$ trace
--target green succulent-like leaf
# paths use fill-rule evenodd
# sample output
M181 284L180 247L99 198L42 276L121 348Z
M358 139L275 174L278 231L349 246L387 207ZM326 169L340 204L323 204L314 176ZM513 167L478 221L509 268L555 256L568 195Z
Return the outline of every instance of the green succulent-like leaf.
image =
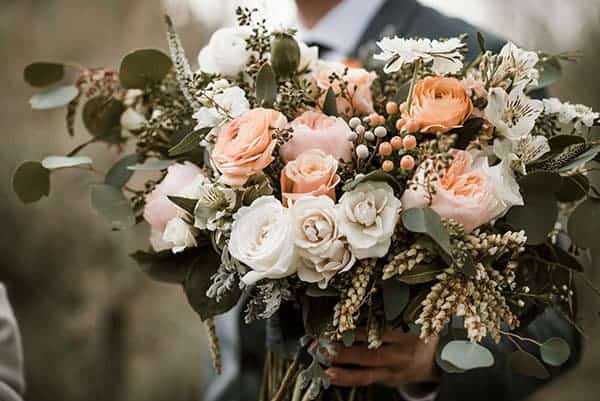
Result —
M85 104L82 111L82 116L84 124L89 133L98 138L102 139L110 137L114 129L120 127L120 118L125 109L123 103L113 98L102 96L98 96L88 100Z
M124 157L118 161L111 167L106 175L104 183L119 189L123 187L130 179L135 172L131 170L127 167L137 164L139 158L137 154L132 154Z
M276 99L277 91L277 83L274 71L269 63L265 63L258 72L256 80L256 94L257 102L261 105L268 107L272 106Z
M130 202L123 194L120 190L110 185L104 184L96 184L91 187L91 205L94 210L108 221L114 229L120 230L132 227L136 222L135 215Z
M168 152L171 157L179 156L190 152L199 149L201 139L205 137L206 135L211 129L210 126L202 129L193 131L186 135L181 141L171 148L170 148Z
M592 197L589 197L577 206L575 210L571 215L568 221L567 226L568 232L574 243L583 248L596 249L600 247L600 242L598 239L600 235L600 200Z
M323 107L323 111L326 115L333 116L338 116L337 103L336 95L335 94L334 90L330 87L327 91L325 97Z
M203 321L226 312L236 305L241 295L241 291L237 285L233 286L231 290L222 297L219 302L214 299L208 297L206 293L212 282L211 277L217 270L221 263L219 255L210 247L204 247L201 252L196 252L196 254L200 253L191 266L185 279L183 287L189 303L198 314Z
M13 183L13 189L21 201L26 204L38 201L44 196L48 196L50 191L50 171L42 166L42 164L36 161L27 161L18 166L13 176L12 185Z
M383 283L383 299L385 316L388 321L392 321L398 318L402 313L408 304L410 292L409 286L405 283L394 280L385 280Z
M508 359L509 365L514 372L522 375L535 377L539 379L549 379L550 374L543 364L533 355L523 350L517 350L510 355Z
M45 87L56 83L60 81L64 78L65 68L63 64L46 62L36 62L25 67L23 75L26 82L35 87Z
M125 56L121 63L119 75L121 84L125 89L142 89L151 84L160 83L174 66L169 56L158 50L154 49L139 49Z
M465 340L454 340L445 345L441 352L441 360L448 362L460 369L468 370L485 367L491 367L494 363L494 358L491 352L486 348L476 343Z
M443 269L439 266L428 264L419 264L409 271L405 272L396 278L401 282L411 285L421 284L433 281L437 276L443 272Z
M93 163L91 158L86 156L74 156L70 157L66 156L56 156L52 155L54 156L49 156L43 159L41 163L43 167L49 170L52 170L64 168L75 167L83 165L90 165Z
M78 88L72 85L68 85L64 86L51 86L32 96L29 102L32 109L41 110L63 107L67 105L79 95L79 91Z
M411 232L419 233L427 235L431 238L449 255L451 254L450 238L447 230L443 224L439 215L430 208L412 208L404 211L401 217L404 227Z
M543 361L548 364L552 366L560 366L567 362L570 356L571 351L568 343L564 339L555 337L547 340L541 345L540 350L540 354Z

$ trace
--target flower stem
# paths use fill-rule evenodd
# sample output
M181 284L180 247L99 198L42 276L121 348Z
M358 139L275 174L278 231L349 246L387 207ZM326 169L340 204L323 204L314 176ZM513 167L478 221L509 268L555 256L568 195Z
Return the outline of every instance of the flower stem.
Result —
M407 100L407 114L410 115L411 111L411 106L417 79L419 73L421 68L421 60L419 59L415 61L413 72L413 75L411 79L411 83Z

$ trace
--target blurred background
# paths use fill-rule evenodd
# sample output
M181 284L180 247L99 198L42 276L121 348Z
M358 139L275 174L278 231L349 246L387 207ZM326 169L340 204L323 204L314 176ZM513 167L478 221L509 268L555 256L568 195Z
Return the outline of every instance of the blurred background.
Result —
M29 400L44 401L186 401L199 400L209 374L203 328L178 287L150 282L126 256L146 243L144 227L126 233L110 232L108 226L90 211L86 185L98 178L72 170L52 175L52 195L33 205L23 206L11 191L10 176L20 160L39 160L48 154L60 154L88 139L80 123L75 138L67 136L64 121L64 110L32 112L27 102L33 91L22 80L22 68L32 61L72 61L88 66L118 66L122 55L135 48L150 47L166 48L162 15L165 8L174 16L192 60L213 29L233 21L234 4L243 3L262 7L275 26L294 25L294 8L292 0L235 1L227 0L2 0L0 15L0 62L1 89L0 128L6 141L0 149L0 220L5 225L2 230L0 280L5 283L21 326L25 351ZM502 0L422 0L427 4L527 47L551 52L578 49L586 55L579 64L567 65L565 78L552 89L553 95L600 109L600 1L596 0ZM600 301L588 289L581 292L582 322L589 338L580 366L533 396L530 400L598 401L600 358ZM119 157L99 143L88 148L97 168L104 171ZM588 268L591 279L600 284L599 266Z

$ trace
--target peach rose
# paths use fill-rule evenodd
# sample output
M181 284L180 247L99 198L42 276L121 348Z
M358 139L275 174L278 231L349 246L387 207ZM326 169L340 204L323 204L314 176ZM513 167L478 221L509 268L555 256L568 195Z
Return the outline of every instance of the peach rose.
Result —
M289 162L284 168L281 173L281 187L283 203L287 205L288 201L292 201L306 195L310 195L314 196L325 195L335 200L335 187L340 183L340 177L336 174L338 165L338 160L318 149L311 149L301 154L294 160Z
M350 68L341 63L329 63L321 62L315 76L316 84L323 92L319 103L323 105L325 94L331 86L337 97L337 104L338 112L345 115L364 114L369 114L374 112L371 85L376 78L376 74L361 68ZM351 102L345 97L340 94L340 87L339 82L335 81L332 84L329 79L332 73L337 73L347 84L348 96L351 100ZM343 76L345 68L348 72Z
M224 126L219 132L211 157L216 167L222 174L220 181L225 184L234 187L239 187L244 185L250 176L261 171L273 161L272 153L276 143L273 139L273 130L277 128L283 128L287 123L285 116L279 112L271 109L259 108L248 111Z
M523 205L523 200L519 192L519 188L510 169L501 164L489 168L486 156L479 154L475 159L471 153L464 151L453 151L454 157L449 167L441 173L438 180L433 185L435 192L432 196L425 191L425 172L428 167L427 162L418 168L414 178L417 185L406 190L401 199L404 209L429 207L436 211L441 217L454 219L465 227L466 232L470 232L481 225L501 216L513 205Z
M460 127L471 114L473 107L471 100L462 82L454 78L444 77L428 77L417 82L414 89L411 105L410 113L408 113L407 101L403 103L400 108L402 115L400 122L403 130L410 132L445 133L455 128Z
M344 120L338 117L328 116L320 112L307 111L291 122L291 127L293 131L291 139L281 147L280 154L284 162L286 163L295 159L302 153L311 149L319 149L338 160L351 161L353 145L347 138L353 132Z

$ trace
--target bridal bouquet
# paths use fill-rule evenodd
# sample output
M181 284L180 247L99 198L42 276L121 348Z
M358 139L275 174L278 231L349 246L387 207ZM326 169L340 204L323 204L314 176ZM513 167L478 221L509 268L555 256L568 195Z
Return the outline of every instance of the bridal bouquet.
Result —
M91 138L67 154L24 163L15 171L13 187L22 201L31 203L49 194L51 176L66 168L83 168L99 173L90 157L80 155L88 143L103 142L116 151L130 150L91 187L91 205L118 230L146 221L150 225L149 249L131 255L152 278L182 285L191 305L208 326L216 369L220 369L218 340L212 319L244 300L245 320L268 319L284 332L287 326L302 325L301 333L278 348L285 356L278 360L269 357L261 399L313 400L330 385L324 372L337 341L351 346L358 331L364 332L370 349L379 348L385 330L400 328L414 331L424 339L442 337L436 359L440 367L453 373L493 365L494 359L481 340L508 337L516 350L507 358L515 371L544 378L548 375L546 365L557 366L569 359L568 343L557 337L540 344L514 332L548 307L556 308L572 323L576 312L575 280L586 281L577 257L600 244L600 189L589 182L588 174L599 161L600 145L592 130L600 124L600 115L584 106L534 96L560 76L561 62L572 59L572 54L551 55L523 50L508 42L498 55L486 49L483 37L479 37L480 55L467 64L465 37L437 40L390 37L380 41L370 69L319 60L317 51L296 40L293 31L269 32L254 10L240 8L237 27L218 30L198 56L199 69L193 70L167 17L169 54L147 48L126 55L118 70L36 62L25 69L24 80L41 90L30 99L33 109L67 108L67 130L72 136L78 111ZM540 354L526 352L522 342L534 342ZM141 188L129 183L133 173L144 178ZM301 313L299 320L287 314L284 304ZM72 84L64 85L66 72L73 76Z

